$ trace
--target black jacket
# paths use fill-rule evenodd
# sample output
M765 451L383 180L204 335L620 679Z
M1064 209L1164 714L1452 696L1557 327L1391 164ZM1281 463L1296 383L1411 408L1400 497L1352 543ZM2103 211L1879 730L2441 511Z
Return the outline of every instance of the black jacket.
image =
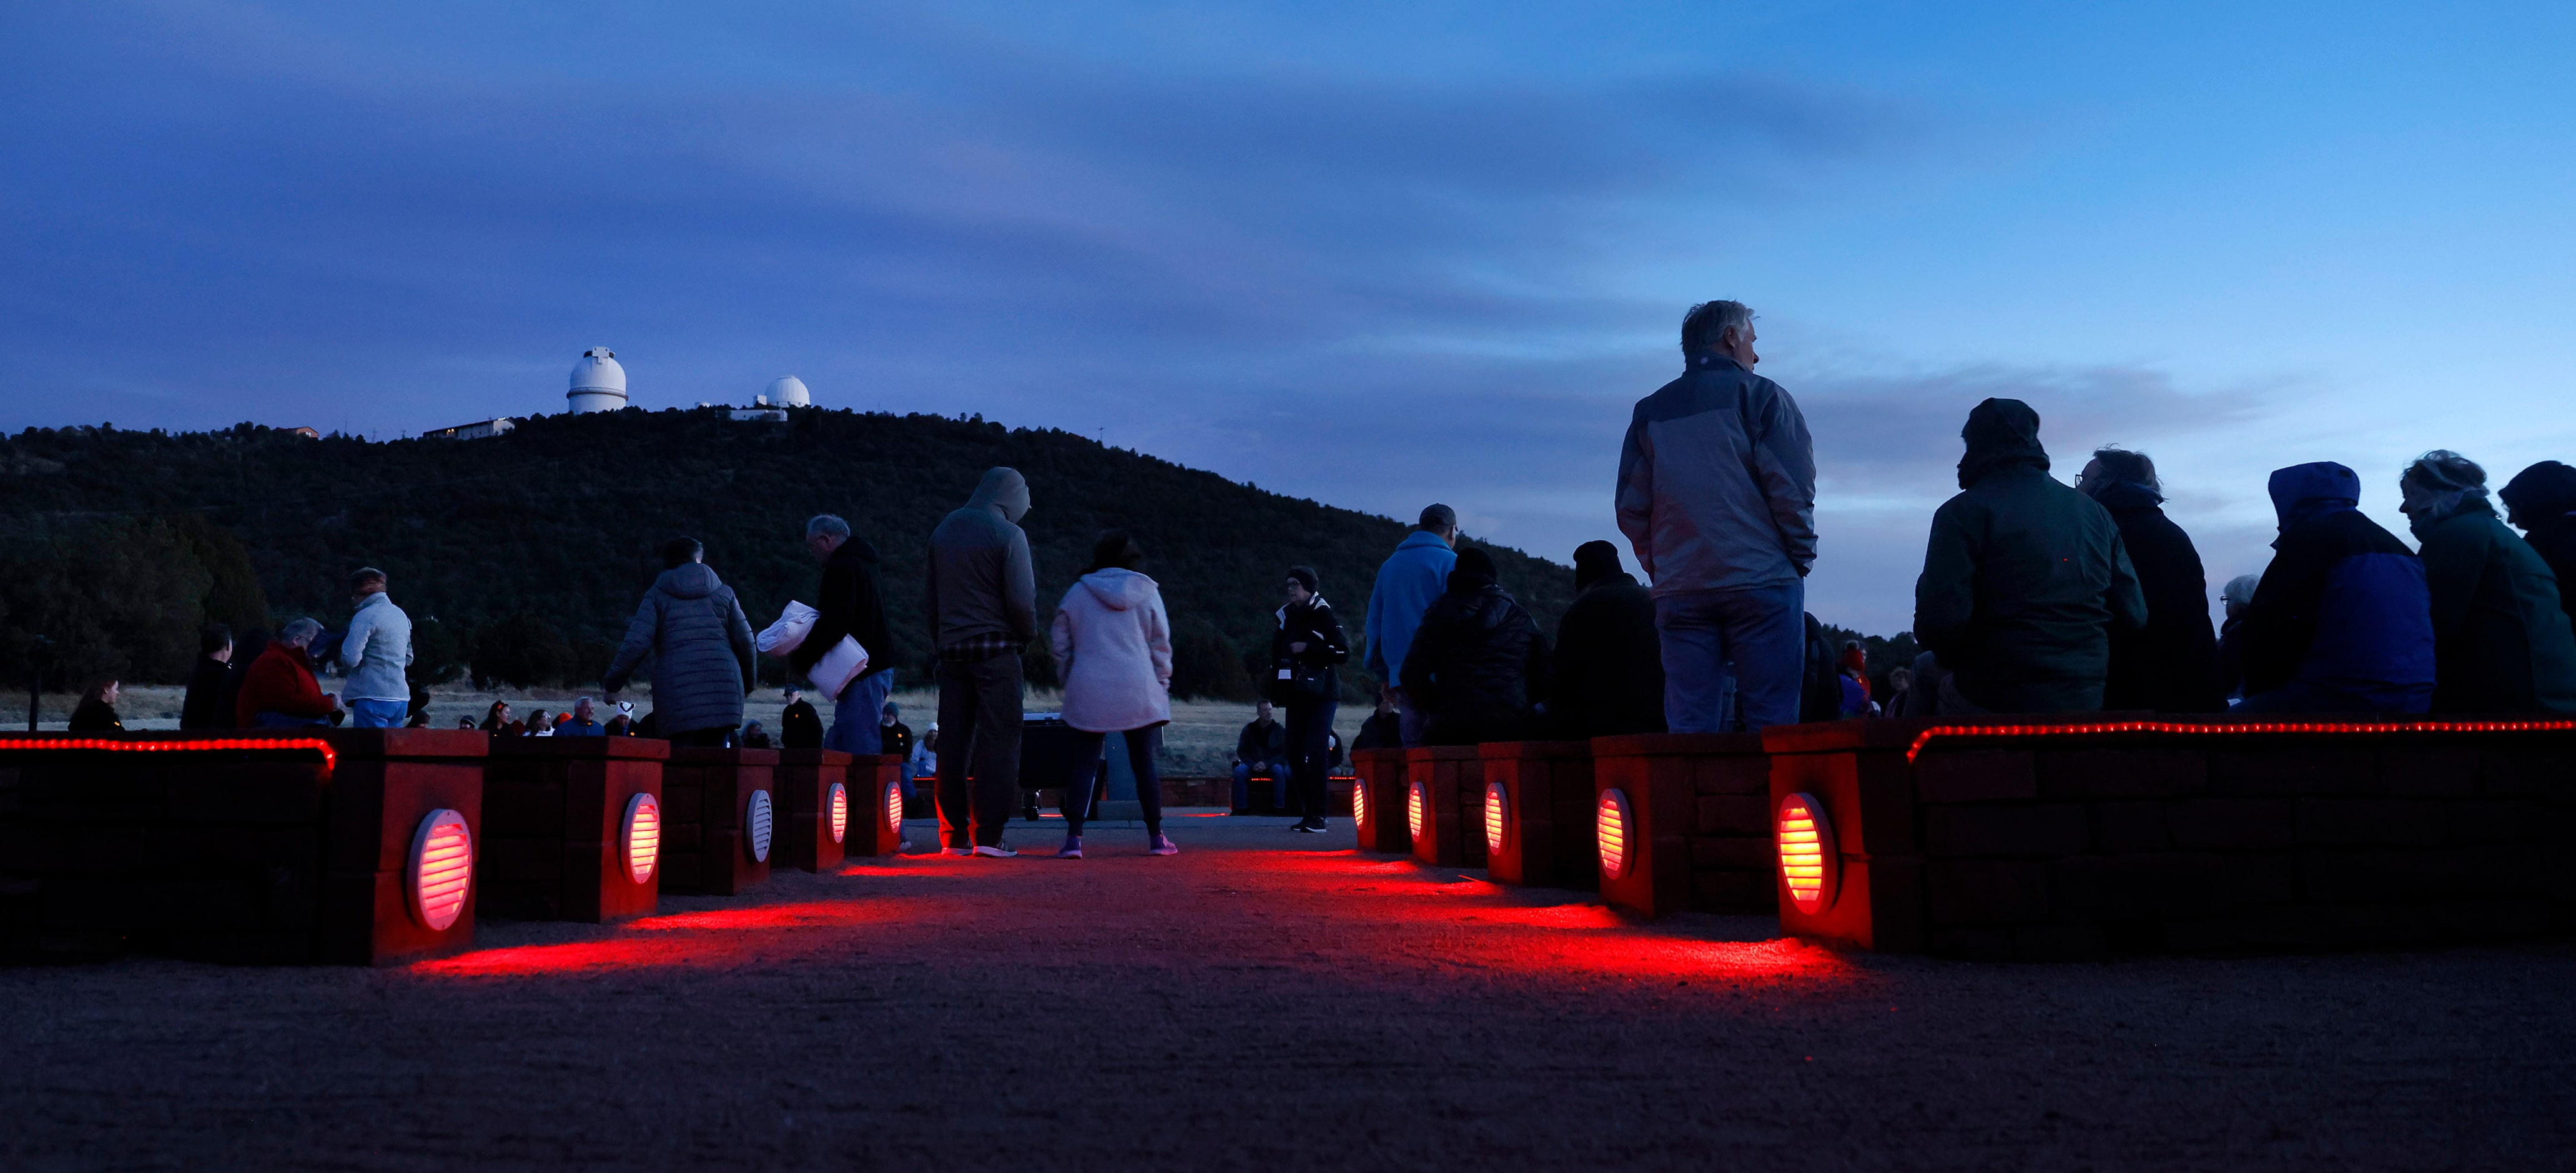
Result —
M781 747L789 749L812 749L821 748L825 731L816 709L811 703L800 698L782 710L779 735Z
M77 705L68 722L68 730L74 732L123 732L124 728L114 708L103 702L85 698Z
M826 560L816 608L820 614L811 632L788 657L790 666L800 678L845 636L854 637L869 656L869 666L860 678L890 669L896 660L887 631L878 576L878 556L871 546L853 533Z
M2210 619L2204 567L2188 534L2161 512L2160 497L2143 485L2120 481L2094 496L2111 513L2145 599L2149 619L2143 629L2112 629L2109 666L2102 705L2105 710L2153 710L2161 712L2219 712L2227 706L2215 685L2216 641Z
M913 734L909 727L898 721L891 725L880 725L880 753L908 759L912 748Z
M1554 736L1576 739L1625 734L1666 732L1660 647L1652 594L1631 575L1621 571L1590 584L1569 607L1561 621L1553 656L1553 678L1548 693Z
M1397 715L1390 713L1373 713L1362 724L1352 746L1353 751L1369 749L1402 748L1400 721Z
M1258 719L1248 723L1239 734L1234 755L1237 761L1257 765L1287 761L1285 726L1274 718L1266 726Z
M1428 607L1400 671L1409 698L1431 715L1424 734L1427 745L1459 745L1529 738L1533 705L1546 699L1550 673L1548 644L1531 615L1488 576L1453 570L1445 593Z
M1301 705L1339 699L1338 666L1349 659L1349 641L1332 607L1321 595L1313 595L1307 603L1286 605L1278 611L1271 652L1273 672L1265 683L1267 696L1277 705ZM1292 677L1281 673L1297 674L1302 670L1319 670L1324 687L1323 696L1315 697L1295 689ZM1308 646L1304 652L1290 652L1290 644L1302 642Z
M2562 607L2572 618L2576 618L2576 513L2561 515L2535 525L2525 535L2528 544L2552 570L2558 582Z
M227 663L201 655L194 665L186 690L179 726L184 730L225 729L234 727L235 715L226 705L226 684L230 669Z

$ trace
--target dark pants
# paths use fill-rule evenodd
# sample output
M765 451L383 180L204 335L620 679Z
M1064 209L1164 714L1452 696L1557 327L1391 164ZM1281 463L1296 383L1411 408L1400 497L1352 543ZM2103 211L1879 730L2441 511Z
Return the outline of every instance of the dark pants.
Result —
M735 739L735 730L729 727L716 727L707 729L686 731L670 734L666 738L674 747L711 748L725 748L731 746Z
M1069 835L1079 836L1091 807L1095 783L1106 770L1103 754L1106 733L1076 730L1072 739L1075 764L1063 809ZM1156 757L1160 748L1161 726L1151 726L1123 732L1130 766L1135 776L1138 798L1149 835L1160 834L1160 785Z
M1285 729L1291 777L1289 792L1290 812L1319 825L1325 820L1329 753L1328 741L1338 704L1328 700L1310 703L1293 703L1286 708Z
M969 663L939 662L936 672L941 739L937 796L944 845L949 848L999 845L1017 796L1022 729L1022 664L1018 653L1005 653Z

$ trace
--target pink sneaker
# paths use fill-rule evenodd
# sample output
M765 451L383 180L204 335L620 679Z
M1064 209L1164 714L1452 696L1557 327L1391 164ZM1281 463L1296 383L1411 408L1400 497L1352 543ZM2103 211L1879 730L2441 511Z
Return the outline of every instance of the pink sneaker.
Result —
M1178 847L1165 836L1158 833L1152 837L1152 842L1149 854L1157 856L1170 856L1178 854Z

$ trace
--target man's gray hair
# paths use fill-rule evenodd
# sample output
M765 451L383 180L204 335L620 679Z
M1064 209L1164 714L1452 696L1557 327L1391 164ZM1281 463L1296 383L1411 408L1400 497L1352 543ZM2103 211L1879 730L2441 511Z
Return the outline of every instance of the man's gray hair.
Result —
M840 516L829 514L820 514L810 519L806 527L806 537L810 539L819 535L845 539L851 535L852 531L848 523Z
M1749 326L1754 314L1744 303L1730 300L1716 300L1693 305L1687 312L1682 325L1681 344L1687 358L1715 348L1720 344L1725 328L1732 327L1741 330Z
M2257 574L2245 574L2236 577L2227 582L2222 590L2222 598L2225 602L2242 606L2251 602L2261 581L2261 576Z
M280 638L291 643L299 639L307 640L323 631L322 623L308 617L291 620L280 629Z

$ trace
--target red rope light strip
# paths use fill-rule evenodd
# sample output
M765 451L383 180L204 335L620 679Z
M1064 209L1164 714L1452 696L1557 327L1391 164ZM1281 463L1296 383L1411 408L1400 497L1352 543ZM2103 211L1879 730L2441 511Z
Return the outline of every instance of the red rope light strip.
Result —
M321 755L322 778L328 779L336 766L336 753L330 743L321 738L219 738L155 741L134 741L104 738L56 739L0 738L0 750L73 750L151 752L245 750L262 751L285 750L313 750Z
M1918 734L1906 752L1909 765L1935 737L2034 737L2127 733L2255 736L2281 734L2385 734L2419 732L2473 732L2478 733L2576 731L2576 720L2540 721L2403 721L2354 723L2298 722L2274 724L2216 725L2163 721L2135 721L2082 724L1933 726Z

